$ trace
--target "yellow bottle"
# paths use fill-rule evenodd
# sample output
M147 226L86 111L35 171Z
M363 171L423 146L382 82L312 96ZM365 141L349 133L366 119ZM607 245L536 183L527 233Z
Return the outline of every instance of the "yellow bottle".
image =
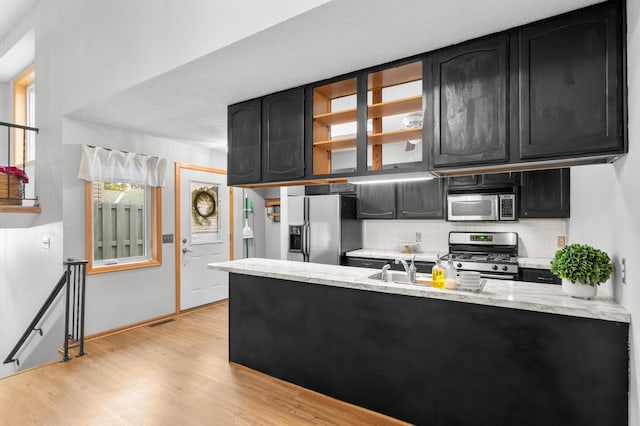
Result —
M441 289L445 288L445 269L441 265L439 257L432 269L432 287Z

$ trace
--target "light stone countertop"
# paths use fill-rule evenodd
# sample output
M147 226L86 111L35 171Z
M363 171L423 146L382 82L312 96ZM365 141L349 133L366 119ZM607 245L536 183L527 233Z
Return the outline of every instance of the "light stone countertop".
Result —
M411 259L412 253L406 254L396 250L374 249L360 249L348 252L347 252L345 256L354 257L395 260L397 258L403 258L407 260ZM550 269L550 264L551 258L518 257L518 266L523 268ZM415 253L416 256L415 261L435 262L437 258L437 254L444 255L446 251L441 252L443 253L429 252L421 252Z
M588 318L624 322L631 322L630 313L610 297L599 296L592 300L577 299L562 294L560 286L556 285L489 279L481 293L474 293L456 290L441 290L418 284L410 284L388 283L367 278L378 271L372 269L257 258L251 258L210 264L207 268L248 275L266 277L361 290L470 303Z

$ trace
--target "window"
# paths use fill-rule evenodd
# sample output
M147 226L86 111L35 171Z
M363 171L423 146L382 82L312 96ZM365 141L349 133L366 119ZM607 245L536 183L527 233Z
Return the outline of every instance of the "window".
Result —
M26 125L29 127L35 127L35 83L30 83L26 89ZM26 133L26 161L27 163L35 161L35 133L31 130Z
M93 274L161 265L161 188L129 183L86 181L85 186L86 218L86 247L88 263L87 274Z
M35 127L35 71L34 66L30 66L14 80L14 123L31 127ZM14 165L23 166L35 162L35 133L31 131L26 131L19 129L15 129L13 139L13 149Z

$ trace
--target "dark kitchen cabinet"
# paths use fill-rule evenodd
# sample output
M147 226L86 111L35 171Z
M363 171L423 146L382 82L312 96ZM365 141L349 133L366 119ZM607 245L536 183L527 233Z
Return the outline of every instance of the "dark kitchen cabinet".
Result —
M302 88L297 88L264 97L262 101L262 151L263 181L280 181L303 178L305 173L304 152L304 92Z
M526 27L519 31L519 121L520 125L519 138L520 155L522 159L539 159L625 152L622 121L624 83L621 79L623 62L620 15L617 10L620 2L609 2L602 5Z
M444 179L432 179L427 181L363 185L358 185L357 190L359 211L357 216L361 219L442 219L444 215Z
M260 182L261 176L261 100L258 99L233 105L228 107L228 166L227 185L242 184L247 184Z
M448 183L448 187L453 188L463 188L477 186L479 183L480 175L465 175L461 176L453 176L447 178Z
M520 206L520 218L566 218L570 217L570 168L530 171L522 172L521 181Z
M396 197L397 207L397 213L396 217L400 219L442 219L444 216L443 179L433 179L431 180L398 184Z
M384 265L389 265L394 264L392 260L383 259L363 258L356 257L344 256L341 262L343 266L348 266L366 268L377 269L381 270Z
M549 269L525 268L519 268L519 279L520 281L540 283L555 284L561 284L561 279L552 274Z
M507 86L508 82L507 39L505 34L442 50L433 57L433 93L434 135L432 143L433 165L436 169L508 161L507 138Z
M396 217L396 191L395 184L391 183L385 184L376 184L358 185L357 189L358 203L358 219L392 219Z
M395 264L394 260L388 259L343 256L341 264L345 266L361 267L364 268L377 269L381 270L384 265L391 265L391 270L404 271L404 267L401 263ZM435 262L415 261L414 264L418 273L431 273ZM399 254L398 257L402 257Z
M520 176L520 172L506 172L502 173L496 173L477 175L452 176L447 178L448 189L454 192L457 190L477 190L482 192L490 189L511 187L519 183Z
M505 172L503 173L497 173L485 174L481 175L481 179L482 185L487 186L498 186L505 185L507 186L519 183L520 172Z

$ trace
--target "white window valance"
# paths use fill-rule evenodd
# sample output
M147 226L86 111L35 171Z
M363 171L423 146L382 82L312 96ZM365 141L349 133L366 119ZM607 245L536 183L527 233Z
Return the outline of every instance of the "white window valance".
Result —
M142 184L155 187L161 187L165 186L166 159L157 157L84 145L78 173L78 178L89 181L132 183Z

